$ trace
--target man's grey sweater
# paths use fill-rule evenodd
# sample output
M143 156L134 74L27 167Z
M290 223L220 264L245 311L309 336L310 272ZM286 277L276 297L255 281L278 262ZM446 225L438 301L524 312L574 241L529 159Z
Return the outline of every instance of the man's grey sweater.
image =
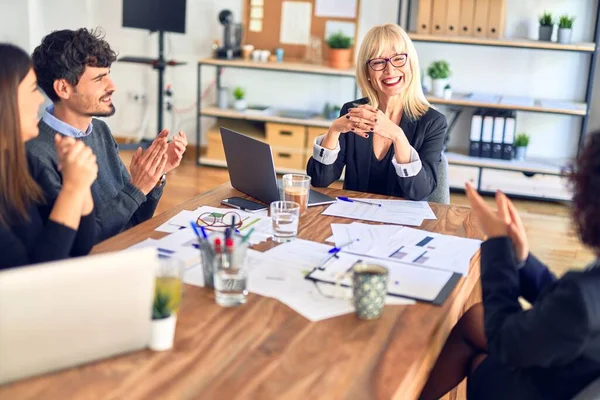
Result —
M96 226L96 243L111 237L152 217L162 194L163 188L155 188L147 196L131 183L131 178L118 153L118 146L105 122L94 118L92 121L93 129L91 134L80 139L91 148L97 158L98 170L98 177L92 186L92 194L95 204ZM52 202L57 198L62 185L62 176L58 169L58 160L53 138L57 132L40 119L39 126L39 136L27 142L26 147L31 174Z

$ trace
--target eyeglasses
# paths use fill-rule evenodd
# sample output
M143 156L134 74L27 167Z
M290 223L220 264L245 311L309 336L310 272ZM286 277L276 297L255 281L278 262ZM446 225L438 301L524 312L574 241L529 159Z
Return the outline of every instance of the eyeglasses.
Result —
M197 225L209 229L227 228L231 227L231 224L234 223L234 227L238 229L243 225L243 221L239 214L235 212L229 212L222 214L214 212L210 213L204 213L199 216L196 222Z
M367 61L367 65L375 71L382 71L387 67L387 63L390 62L392 66L398 68L403 67L406 63L408 59L408 55L405 53L397 54L389 58L374 58Z

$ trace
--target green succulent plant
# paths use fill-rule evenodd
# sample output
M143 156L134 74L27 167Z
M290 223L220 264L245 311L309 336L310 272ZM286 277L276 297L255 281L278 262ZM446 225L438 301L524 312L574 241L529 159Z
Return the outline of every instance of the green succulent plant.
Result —
M525 133L518 133L516 137L514 142L514 146L517 147L527 147L528 145L530 140L530 136Z
M234 90L233 95L236 100L243 100L245 96L245 90L241 87L236 87Z
M574 24L575 17L566 14L559 17L559 28L564 29L572 29Z
M539 22L541 26L553 26L555 23L554 19L551 13L547 12L544 12L539 18Z
M172 313L173 310L169 304L170 302L170 297L168 292L164 291L157 290L155 294L154 302L153 307L152 319L156 320L168 318Z
M337 31L339 32L334 33L327 38L326 42L329 47L333 49L347 49L351 47L353 43L353 39L345 34L341 31Z
M451 73L449 65L447 62L442 60L443 61L436 61L431 64L427 70L428 76L432 79L446 79L450 77Z

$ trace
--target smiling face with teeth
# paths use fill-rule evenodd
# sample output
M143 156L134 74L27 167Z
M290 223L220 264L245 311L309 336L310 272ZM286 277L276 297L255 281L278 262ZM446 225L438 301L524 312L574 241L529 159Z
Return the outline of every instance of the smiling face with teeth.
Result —
M116 110L112 102L112 95L116 88L110 76L110 68L103 68L86 66L85 70L78 83L73 89L72 96L63 100L70 108L79 114L89 117L96 117L113 116Z
M371 59L371 64L368 70L371 85L376 91L381 100L387 99L402 94L406 88L411 77L410 64L406 59L406 54L397 45L397 48L391 49ZM371 65L378 69L382 67L385 62L385 67L381 70L375 70ZM399 65L405 64L401 67L397 67L392 64Z
M407 33L395 23L372 27L364 38L361 45L357 59L357 82L361 92L367 99L370 105L383 111L392 103L401 108L404 114L413 119L419 119L429 108L429 104L422 90L418 57L415 47Z

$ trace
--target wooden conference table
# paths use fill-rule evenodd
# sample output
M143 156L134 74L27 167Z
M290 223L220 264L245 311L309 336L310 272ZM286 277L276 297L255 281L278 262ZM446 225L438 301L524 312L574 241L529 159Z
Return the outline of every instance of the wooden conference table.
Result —
M382 318L372 321L361 321L351 314L315 323L311 322L276 300L250 294L246 305L236 308L223 308L215 304L213 290L186 285L181 309L178 318L174 350L165 352L141 351L47 375L18 382L0 388L0 399L293 399L413 399L417 397L438 354L453 325L468 306L477 299L479 291L479 251L473 258L468 276L460 281L451 295L441 307L423 303L407 306L386 306ZM153 230L183 209L193 210L202 205L217 206L224 197L245 196L226 183L138 226L96 246L93 252L98 253L124 249L148 237L157 238L165 236ZM482 238L481 232L476 226L468 208L431 203L438 220L426 220L420 229L471 238ZM301 218L299 237L321 242L331 235L330 223L353 222L347 219L320 215L325 207L313 207ZM333 196L342 195L367 198L387 198L382 196L324 188L323 193ZM269 241L255 248L262 250L275 246Z

